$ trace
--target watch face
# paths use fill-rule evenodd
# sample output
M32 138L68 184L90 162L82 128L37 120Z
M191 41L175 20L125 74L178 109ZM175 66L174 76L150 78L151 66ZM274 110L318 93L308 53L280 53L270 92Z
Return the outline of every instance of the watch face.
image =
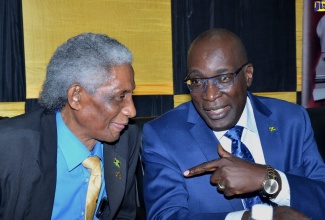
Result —
M267 179L269 180L265 180L263 184L263 186L265 193L270 194L268 195L272 195L275 194L278 190L279 186L277 181L273 179Z

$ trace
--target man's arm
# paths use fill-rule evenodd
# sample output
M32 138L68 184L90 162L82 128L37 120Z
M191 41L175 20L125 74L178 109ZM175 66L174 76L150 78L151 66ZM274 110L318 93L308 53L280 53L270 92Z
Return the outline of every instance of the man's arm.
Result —
M220 213L200 213L200 210L191 210L188 201L190 197L188 190L185 183L185 178L177 163L174 162L165 148L166 142L161 139L161 135L153 128L149 125L144 127L143 140L143 150L142 157L145 166L144 185L144 196L147 214L147 218L151 220L159 219L160 220L166 219L170 220L189 219L197 220L202 219L224 219L228 213L220 211ZM207 187L211 186L207 177L206 185ZM197 186L197 191L199 192L201 186ZM216 195L219 192L215 191Z
M218 152L221 158L215 160L206 162L199 165L191 168L184 172L184 176L189 177L196 176L203 173L212 172L210 179L211 183L217 186L219 190L229 197L231 196L244 194L253 192L260 191L262 187L262 183L266 176L267 170L265 165L258 164L246 161L246 160L236 157L231 154L223 149L223 148L219 143L218 148Z
M183 176L192 177L208 172L213 172L211 176L211 182L217 186L219 190L224 192L228 196L238 195L261 190L261 184L263 180L259 180L259 176L252 173L262 172L260 168L265 165L253 164L245 161L232 155L223 149L220 144L217 149L222 159L218 159L200 164L185 171ZM296 216L296 219L310 219L303 214L297 211L298 210L315 219L319 219L325 216L325 209L314 205L317 204L322 204L321 200L323 200L325 191L325 183L321 181L317 181L304 177L298 176L299 172L306 172L306 170L302 170L305 165L301 165L300 167L291 171L297 175L287 174L287 177L290 185L292 201L291 207L281 208L280 207L274 208L274 215L280 219L285 216ZM277 172L277 176L279 179L279 185L280 183L279 192L281 189L281 179L279 174ZM247 219L249 212L245 212L242 219ZM309 186L307 191L302 189L303 186ZM250 181L247 181L246 176L250 176L251 177ZM322 168L323 166L318 167L317 162L314 162L316 167ZM306 163L305 167L310 167ZM309 163L313 163L311 160ZM302 201L301 198L305 198ZM313 201L311 202L305 202L307 201Z

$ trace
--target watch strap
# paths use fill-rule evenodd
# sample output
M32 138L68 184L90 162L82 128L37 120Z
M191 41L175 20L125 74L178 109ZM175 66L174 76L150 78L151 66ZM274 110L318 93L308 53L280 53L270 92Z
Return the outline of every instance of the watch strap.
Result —
M279 185L277 180L277 176L276 172L274 168L268 165L266 165L267 170L267 174L266 177L262 183L262 188L260 192L260 195L263 197L273 198L276 194L279 188Z

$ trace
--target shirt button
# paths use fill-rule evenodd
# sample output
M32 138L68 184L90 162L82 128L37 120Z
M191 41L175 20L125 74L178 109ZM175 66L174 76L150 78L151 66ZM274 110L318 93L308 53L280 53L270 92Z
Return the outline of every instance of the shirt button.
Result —
M86 182L88 183L89 182L89 178L86 178Z
M84 216L84 211L83 212L82 210L81 215Z

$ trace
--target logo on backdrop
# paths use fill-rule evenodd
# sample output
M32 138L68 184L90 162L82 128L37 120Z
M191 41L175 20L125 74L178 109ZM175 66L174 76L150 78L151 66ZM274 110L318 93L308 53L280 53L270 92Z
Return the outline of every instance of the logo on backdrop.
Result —
M317 12L325 12L325 0L321 1L315 1L314 4L314 11Z

